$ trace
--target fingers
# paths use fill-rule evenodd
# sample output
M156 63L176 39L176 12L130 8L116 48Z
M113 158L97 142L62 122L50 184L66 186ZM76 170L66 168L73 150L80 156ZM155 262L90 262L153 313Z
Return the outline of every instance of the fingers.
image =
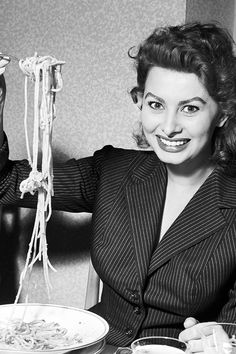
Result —
M194 339L196 340L192 340L188 341L188 348L191 353L199 353L203 352L203 344L201 339Z
M184 322L184 326L185 328L189 328L197 324L198 323L200 322L196 319L192 317L188 317Z
M5 55L0 53L0 75L4 73L6 65L10 62L10 57L9 57Z
M204 322L200 323L196 322L196 324L193 324L193 320L188 318L185 322L187 323L183 324L189 326L185 328L186 329L182 331L179 336L182 341L187 341L195 339L200 339L202 335L203 331L205 332L203 333L207 335L211 333L212 333L212 326L216 324L216 322ZM192 323L192 327L191 325Z
M226 333L220 325L215 322L207 322L199 323L193 318L187 318L184 323L185 329L179 334L179 339L187 343L190 351L193 353L198 353L203 352L205 348L210 348L212 353L213 353L217 350L222 347L223 343L228 343L229 341L228 337Z

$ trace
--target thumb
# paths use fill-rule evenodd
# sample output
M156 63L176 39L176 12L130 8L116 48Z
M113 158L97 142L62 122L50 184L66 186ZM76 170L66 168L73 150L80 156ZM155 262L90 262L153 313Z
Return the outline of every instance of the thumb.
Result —
M196 319L192 317L188 317L184 322L184 326L186 329L191 327L199 323L200 322Z

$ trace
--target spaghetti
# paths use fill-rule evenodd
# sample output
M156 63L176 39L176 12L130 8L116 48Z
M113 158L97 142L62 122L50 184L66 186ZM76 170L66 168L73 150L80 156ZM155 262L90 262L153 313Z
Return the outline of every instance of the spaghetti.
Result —
M20 183L21 199L27 191L32 194L38 193L38 197L36 213L34 225L24 268L21 273L18 292L14 303L18 302L22 289L24 280L28 270L30 271L37 260L42 261L44 274L48 294L49 296L51 286L49 278L49 268L55 271L48 258L47 250L46 229L47 223L50 218L52 210L51 207L51 199L54 193L53 188L52 144L52 140L53 122L56 116L55 111L55 101L56 93L62 89L61 65L65 62L56 60L54 57L48 56L39 57L36 52L33 57L28 58L19 61L19 65L25 76L25 106L24 123L27 153L31 171L28 178ZM28 80L34 81L34 118L33 131L32 152L31 154L28 133L28 124L27 120L28 116Z
M74 346L81 342L82 338L77 334L69 336L66 329L62 327L56 322L47 322L44 320L37 320L30 322L22 322L22 320L13 320L6 323L0 323L0 337L1 349L4 348L20 350L31 350L35 351L40 350L48 350L58 348L65 348L69 347Z

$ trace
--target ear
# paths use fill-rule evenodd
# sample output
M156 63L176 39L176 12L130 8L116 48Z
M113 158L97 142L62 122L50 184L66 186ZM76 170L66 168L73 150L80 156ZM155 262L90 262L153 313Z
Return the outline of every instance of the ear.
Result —
M136 100L137 98L137 103L136 104L139 109L142 110L143 102L143 94L139 92L138 94L137 92Z
M221 116L223 117L219 118L219 120L217 124L217 127L220 127L218 128L222 127L223 127L223 126L228 119L228 116Z

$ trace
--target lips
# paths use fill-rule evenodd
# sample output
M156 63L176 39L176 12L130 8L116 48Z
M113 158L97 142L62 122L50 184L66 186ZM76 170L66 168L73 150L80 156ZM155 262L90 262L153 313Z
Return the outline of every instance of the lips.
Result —
M189 139L170 139L162 137L157 135L158 142L161 148L165 150L170 151L174 150L175 151L179 151L185 148L186 144L191 140Z

